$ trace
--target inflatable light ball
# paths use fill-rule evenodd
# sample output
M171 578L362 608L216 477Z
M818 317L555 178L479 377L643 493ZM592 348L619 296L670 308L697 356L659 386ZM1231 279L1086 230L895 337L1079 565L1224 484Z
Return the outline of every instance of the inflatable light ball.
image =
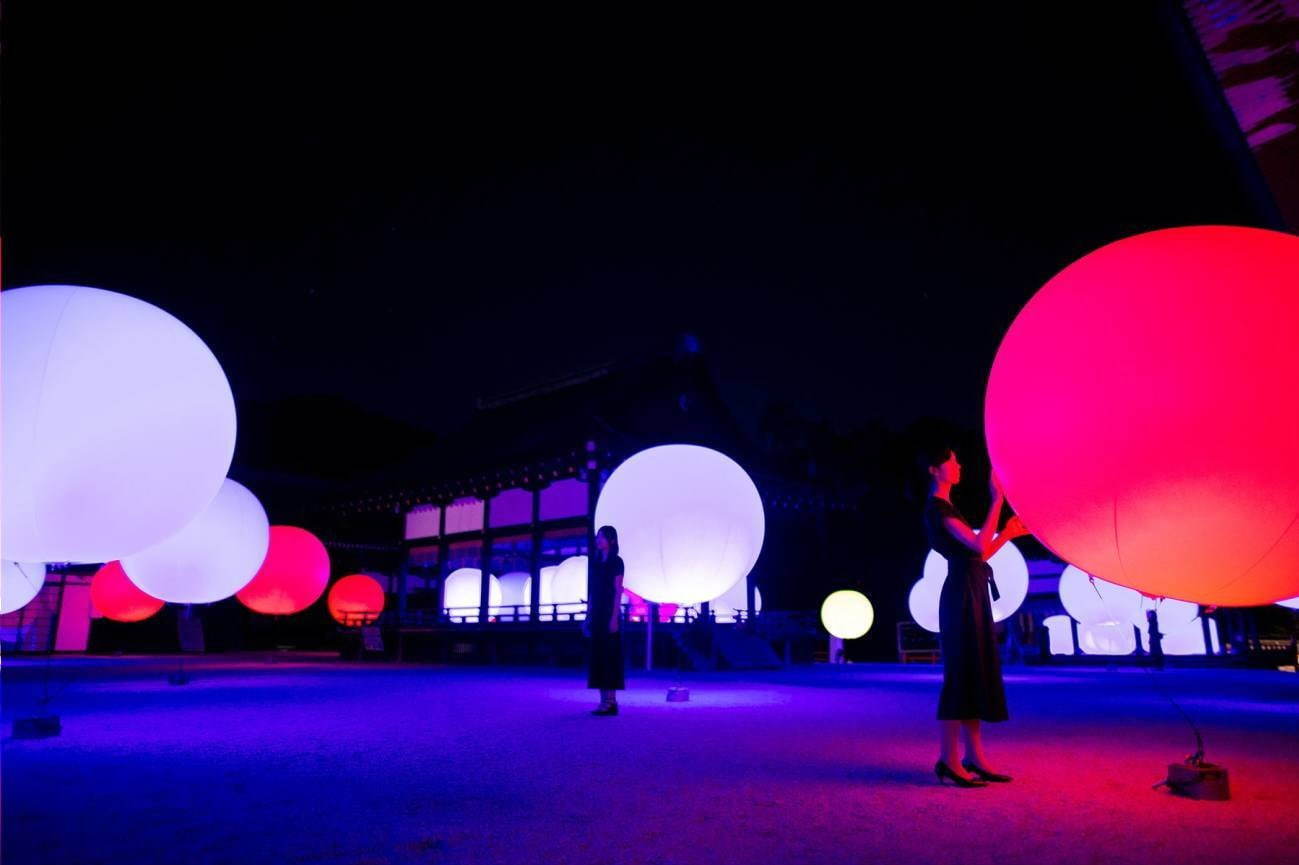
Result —
M528 572L514 571L502 575L499 579L502 592L501 608L498 613L512 620L517 614L518 620L527 620L529 613L527 608L530 604L530 597L525 596L530 578Z
M332 585L327 596L327 605L331 616L341 625L353 627L371 624L377 620L385 605L385 596L382 586L371 576L364 574L354 574L343 577Z
M173 603L211 603L234 595L252 580L265 561L270 541L270 528L264 508L253 494L235 481L227 479L216 497L203 512L176 534L142 552L120 560L123 568L134 583L150 595Z
M762 500L752 480L736 462L712 449L691 445L665 445L638 452L616 468L604 486L596 507L595 525L613 525L620 535L620 552L626 567L625 587L651 602L691 606L719 596L752 570L762 547L766 524Z
M748 600L747 596L748 580L743 578L720 596L709 601L710 612L717 621L734 621L739 615L748 615ZM761 591L754 587L754 614L760 612L762 608Z
M547 566L539 569L539 576L541 588L538 603L541 610L540 616L542 621L551 621L553 617L547 607L553 603L552 587L554 574L558 566ZM533 581L530 575L523 585L523 603L530 608L532 599L532 589Z
M328 553L323 543L311 533L301 528L289 526L270 526L268 551L261 566L250 582L236 593L237 600L256 612L273 615L285 615L300 612L313 604L323 593L329 581L330 563Z
M874 616L873 607L865 595L859 592L850 590L840 590L830 594L823 603L821 610L821 619L825 628L832 636L846 640L860 638L868 632L873 624Z
M90 590L93 607L107 618L122 622L138 622L153 616L164 606L164 601L150 596L132 583L120 563L115 561L103 565L92 578Z
M38 563L22 563L4 560L0 564L0 615L17 611L33 600L43 587L46 576L45 564Z
M551 596L558 612L576 613L580 611L587 600L588 576L588 557L584 555L568 557L557 566L551 580Z
M1007 619L1019 609L1028 594L1029 578L1027 562L1013 542L1008 542L989 560L1001 597L992 603L993 620L997 622ZM908 599L909 609L915 622L933 633L939 633L939 604L942 587L947 577L948 567L946 560L936 551L930 550L924 562L921 579L913 586Z
M1063 607L1073 619L1083 625L1095 625L1123 623L1144 626L1145 620L1142 610L1142 596L1137 591L1097 578L1093 581L1089 575L1073 565L1068 565L1062 573L1059 582L1058 591Z
M1009 500L1033 534L1060 557L1095 575L1148 594L1207 604L1251 606L1299 595L1299 473L1277 469L1299 439L1299 401L1285 396L1299 392L1299 236L1252 228L1199 226L1144 233L1101 247L1058 273L1028 302L1007 331L992 365L986 394L985 425L989 453Z
M470 623L478 623L481 596L482 570L465 567L456 570L447 575L443 585L442 605L444 613L459 621ZM490 613L502 604L502 591L499 579L494 575L489 574L488 605Z
M235 407L230 387L220 364L200 338L182 322L152 304L121 294L80 286L46 285L0 291L0 366L2 409L0 546L7 558L20 561L103 562L138 553L182 529L216 497L232 460L236 434Z

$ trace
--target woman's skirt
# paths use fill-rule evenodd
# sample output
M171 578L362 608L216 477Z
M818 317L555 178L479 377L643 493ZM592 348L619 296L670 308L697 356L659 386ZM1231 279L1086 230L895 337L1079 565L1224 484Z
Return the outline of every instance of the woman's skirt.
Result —
M624 664L621 631L610 633L591 633L591 650L588 679L588 687L604 690L619 690L625 688Z
M944 674L937 715L938 720L979 720L993 722L1008 720L1008 716L988 586L989 565L976 559L965 562L949 562L949 574L942 589L939 607L940 637Z

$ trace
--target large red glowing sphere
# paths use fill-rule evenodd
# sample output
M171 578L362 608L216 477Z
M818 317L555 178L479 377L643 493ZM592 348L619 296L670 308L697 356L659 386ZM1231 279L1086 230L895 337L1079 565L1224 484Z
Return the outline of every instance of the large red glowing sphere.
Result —
M91 582L91 598L94 608L107 618L123 622L137 622L151 617L165 605L163 601L149 595L132 583L118 561L113 561L102 566L94 575Z
M1299 595L1299 472L1292 467L1299 429L1299 237L1259 229L1207 226L1156 231L1121 240L1087 255L1052 278L1019 313L998 349L989 380L984 420L990 455L1012 505L1035 535L1058 555L1090 574L1150 594L1209 604L1250 606Z
M330 614L339 623L346 626L359 626L369 624L376 620L385 606L385 596L382 587L373 577L363 574L353 574L341 578L330 588L327 598L327 603Z
M235 595L239 601L254 611L266 614L293 614L305 609L319 599L328 583L330 568L329 556L322 542L305 529L289 526L271 526L268 551L261 567L251 581Z

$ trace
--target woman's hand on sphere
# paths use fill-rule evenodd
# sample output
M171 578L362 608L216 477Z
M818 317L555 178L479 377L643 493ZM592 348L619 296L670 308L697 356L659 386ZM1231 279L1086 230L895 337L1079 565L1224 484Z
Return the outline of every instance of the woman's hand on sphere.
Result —
M1024 524L1019 516L1015 515L1010 518L1000 534L1011 539L1022 537L1031 534Z

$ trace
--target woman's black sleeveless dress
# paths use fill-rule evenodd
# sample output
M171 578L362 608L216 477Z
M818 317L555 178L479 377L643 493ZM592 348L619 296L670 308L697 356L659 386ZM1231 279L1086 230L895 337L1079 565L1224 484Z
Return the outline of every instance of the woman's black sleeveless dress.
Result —
M925 502L924 521L929 544L948 561L948 575L941 592L939 606L940 638L944 675L937 715L938 720L978 720L994 722L1008 720L999 655L994 629L988 580L992 573L991 567L952 535L943 522L951 516L966 522L950 502L932 496Z
M609 625L619 599L614 598L615 579L625 571L622 559L615 555L603 562L598 554L588 559L588 626L591 638L591 653L587 687L605 690L625 689L624 663L621 630L610 632Z

